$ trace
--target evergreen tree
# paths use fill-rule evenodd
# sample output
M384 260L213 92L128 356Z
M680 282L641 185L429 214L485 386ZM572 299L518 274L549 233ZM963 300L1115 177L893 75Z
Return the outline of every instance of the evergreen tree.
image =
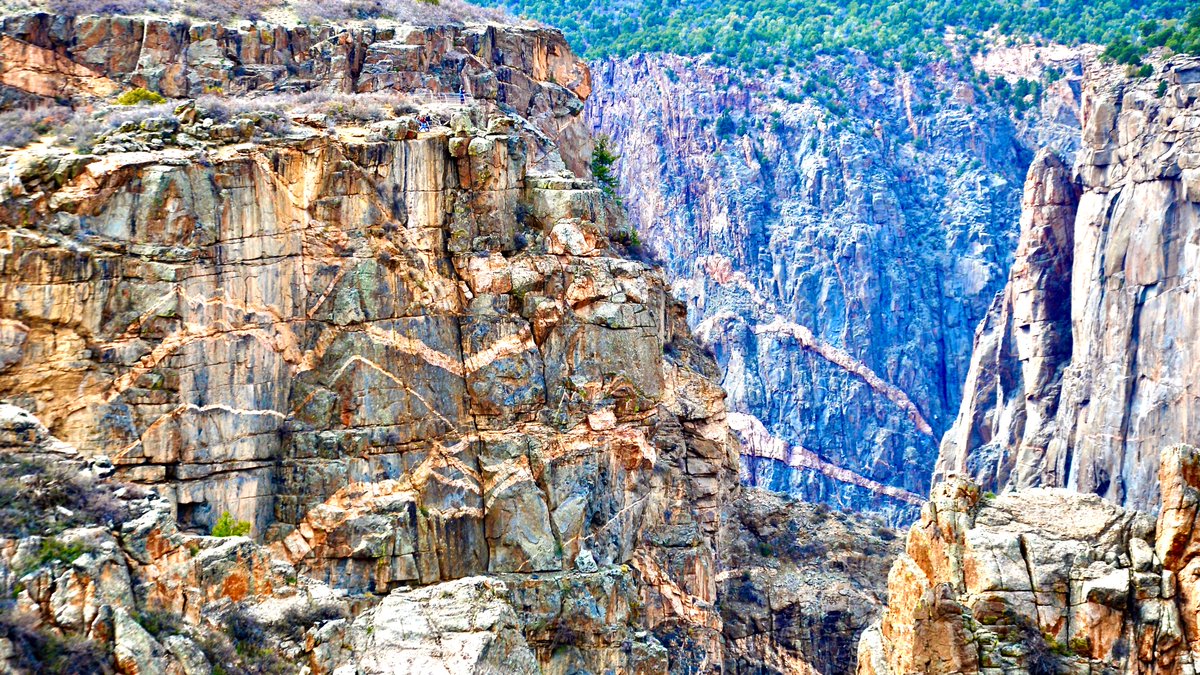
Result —
M591 162L592 175L599 187L609 196L616 196L619 183L617 175L613 172L613 167L619 157L611 151L611 140L606 135L601 135L596 139Z

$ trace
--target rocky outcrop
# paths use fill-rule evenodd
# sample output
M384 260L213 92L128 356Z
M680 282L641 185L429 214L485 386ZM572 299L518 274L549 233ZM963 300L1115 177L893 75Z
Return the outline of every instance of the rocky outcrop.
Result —
M380 672L396 663L461 672L712 672L723 663L717 579L723 504L737 485L736 456L713 363L691 339L683 305L671 299L660 271L628 258L611 237L624 226L619 211L592 182L564 169L588 155L571 137L588 74L553 31L486 26L447 28L226 28L137 19L54 19L42 15L5 20L4 33L126 85L147 84L175 97L222 87L226 96L322 86L343 91L467 91L435 102L434 125L422 131L399 117L372 128L296 116L290 129L263 130L248 116L241 136L185 134L206 119L200 103L186 103L107 137L92 155L41 144L6 155L11 174L0 210L1 392L86 457L110 457L115 479L156 491L153 526L123 525L162 533L121 540L112 557L128 568L134 602L97 602L117 614L150 609L182 614L188 624L219 624L262 650L248 625L277 624L293 583L337 597L348 617L323 622L275 650L315 672ZM48 629L109 644L121 672L146 672L169 647L122 618L109 631L47 619L45 594L17 573L31 597L21 608ZM225 514L250 524L249 537L207 537ZM139 40L100 40L116 31ZM396 63L372 69L386 53Z
M1037 468L1050 439L1049 430L1057 413L1061 384L1061 365L1072 356L1070 268L1074 252L1075 220L1079 191L1062 161L1049 152L1040 153L1030 167L1023 200L1021 238L1007 288L998 295L977 334L972 368L965 385L967 396L959 422L943 439L943 448L964 447L979 443L967 459L969 466L957 467L989 488L1020 481L1014 459L1004 455L1007 448L1038 455L1018 463L1026 467Z
M38 665L60 672L111 672L134 673L207 673L211 667L198 645L230 603L247 599L302 605L329 591L298 581L294 570L245 537L217 538L182 532L176 527L173 505L149 490L109 482L113 467L102 457L87 457L54 437L32 414L10 405L0 405L0 474L4 476L5 511L0 539L0 584L5 600L0 607L0 665L6 673L39 672ZM61 636L95 645L96 653L76 648L73 663L48 662L56 647L35 648L38 642L61 640ZM170 630L152 636L144 626L166 629L165 625L147 619L160 613L176 615L196 626L192 631ZM15 518L7 499L17 498L24 513ZM14 496L14 483L22 486Z
M730 675L744 673L815 673L837 675L853 673L855 648L861 633L880 616L886 597L887 569L903 547L901 538L879 520L834 511L823 504L806 504L762 489L744 489L729 507L722 536L723 569L719 576L719 602L724 625L725 651L724 672Z
M577 115L591 90L590 71L571 51L560 33L546 28L490 24L425 26L383 21L357 25L290 26L240 22L236 25L147 17L97 16L67 17L39 13L4 17L0 23L0 85L16 91L21 97L46 100L111 94L120 87L145 87L170 98L194 98L206 94L237 96L259 93L297 93L319 91L346 93L403 92L424 103L463 96L502 103L542 132L528 140L549 146L542 137L561 142L538 153L560 155L578 175L584 176L590 152L589 134Z
M687 301L693 326L715 352L743 444L742 474L748 483L855 511L879 511L893 522L910 522L928 493L939 441L958 409L973 331L1005 281L1016 244L1021 184L1037 143L1068 152L1076 137L1080 56L1046 55L1004 75L1034 78L1052 62L1067 76L1047 85L1041 105L1015 124L1006 105L988 99L972 77L941 66L906 73L877 69L864 57L821 58L785 75L748 75L679 56L637 56L594 63L596 93L586 105L593 128L611 136L621 160L622 196L644 242L663 259L676 294Z
M942 443L938 475L965 474L992 491L1033 486L1062 486L1094 493L1131 508L1152 511L1159 505L1158 457L1161 446L1199 442L1195 421L1200 399L1193 385L1200 337L1195 240L1200 229L1200 61L1179 57L1157 64L1160 77L1133 80L1101 67L1090 73L1084 96L1084 134L1073 178L1049 158L1033 164L1027 182L1020 251L1007 287L980 326L960 416Z
M1160 476L1166 499L1157 524L1146 514L1122 508L1097 496L1053 488L1035 488L997 496L982 493L977 485L958 478L939 484L908 537L906 550L892 568L888 583L888 608L879 625L867 631L859 647L859 674L906 673L1056 672L1193 673L1197 640L1195 504L1200 486L1196 449L1180 445L1163 453Z

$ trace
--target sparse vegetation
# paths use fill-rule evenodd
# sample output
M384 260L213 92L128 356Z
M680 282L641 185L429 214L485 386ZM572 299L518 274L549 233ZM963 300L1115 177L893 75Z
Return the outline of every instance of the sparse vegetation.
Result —
M209 633L198 643L207 659L213 666L213 675L281 675L292 672L292 668L282 659L277 650L269 646L268 633L262 624L244 609L238 608L229 613L223 621L223 633Z
M70 527L99 524L113 526L123 522L128 517L127 506L113 494L122 486L117 484L92 480L72 468L41 459L26 459L3 455L0 459L0 535L14 537L37 535L51 537Z
M14 147L22 147L29 144L39 136L46 134L61 126L72 118L72 109L61 106L50 106L29 110L14 110L0 113L0 145Z
M49 0L47 4L48 9L53 13L68 16L100 15L105 14L128 15L148 13L166 13L172 11L172 3L168 0Z
M332 2L323 2L319 0L303 0L293 6L300 19L307 22L366 20L386 18L401 19L420 24L433 24L471 20L514 21L504 9L475 7L459 0L344 0Z
M291 129L292 125L285 99L281 97L249 98L229 98L217 95L205 95L196 100L196 107L218 123L226 123L238 117L247 117L256 122L256 127L273 136L285 136Z
M117 97L115 102L119 105L130 106L149 104L162 104L166 102L166 98L156 92L143 88L139 87L123 92Z
M895 530L884 525L878 525L872 528L872 534L886 542L894 541L898 536Z
M134 619L149 633L157 639L165 636L183 634L183 620L179 615L168 611L147 610L134 614Z
M1044 635L1027 619L1008 610L1005 619L1014 625L1016 630L1012 635L1023 643L1026 650L1025 659L1025 664L1030 675L1057 675L1062 671L1061 657L1067 654L1066 650L1051 636Z
M493 8L480 8L459 0L336 0L329 2L302 0L291 5L301 19L308 22L363 20L390 18L431 25L477 20L514 21L504 10ZM171 14L176 13L206 21L263 20L270 10L285 6L285 0L48 0L47 7L52 12L66 16L104 15Z
M215 537L236 537L245 536L250 532L252 527L251 523L245 521L237 520L226 510L219 517L216 523L212 528L211 535Z
M335 604L318 602L310 600L306 604L289 608L284 614L280 624L285 632L286 637L298 642L303 641L304 635L308 628L318 626L328 622L346 618L346 614L342 607Z
M614 236L614 241L628 248L641 247L641 241L636 229L631 227L627 227L618 231Z
M80 673L103 675L113 672L109 655L96 643L78 636L61 636L36 627L34 620L30 617L9 610L0 613L0 637L5 638L11 646L10 663L27 672L51 675L72 675Z
M43 566L58 562L69 564L88 551L87 547L77 543L66 544L54 537L47 537L42 540L37 554L20 569L16 570L17 576L22 576Z
M284 0L48 0L47 6L54 13L69 16L104 15L171 14L176 12L190 17L211 21L228 21L236 19L261 20L270 9L282 6Z

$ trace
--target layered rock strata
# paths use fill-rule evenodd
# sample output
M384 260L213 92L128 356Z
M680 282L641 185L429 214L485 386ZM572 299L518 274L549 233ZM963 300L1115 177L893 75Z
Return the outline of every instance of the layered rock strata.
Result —
M445 125L417 133L407 122L370 128L297 118L292 129L249 142L181 142L174 130L194 123L197 107L189 103L107 143L99 156L39 144L7 156L12 173L0 211L0 314L4 339L0 391L85 456L108 456L119 480L154 488L171 545L141 561L149 570L131 574L137 605L165 608L201 624L241 602L270 617L280 576L355 599L350 619L326 622L287 652L313 671L386 672L396 664L458 672L710 672L722 667L721 618L716 608L721 506L736 487L736 444L730 436L714 365L690 338L683 306L671 299L660 271L625 257L610 237L623 227L619 213L592 183L563 168L587 156L587 145L570 140L588 76L554 32L499 27L354 29L180 27L169 22L116 19L57 20L41 15L6 20L4 32L126 86L143 82L173 96L221 86L228 93L321 86L346 91L468 90ZM197 538L202 549L234 545L204 536L225 512L253 527L232 561L258 561L270 583L216 584L174 582L160 566L180 564ZM140 52L121 53L125 41L97 41L94 31L141 30ZM366 66L381 49L406 60L379 75ZM74 626L71 630L105 642L107 633Z
M960 416L942 441L937 475L965 474L992 492L1032 486L1062 486L1093 493L1129 507L1153 512L1159 505L1158 458L1162 446L1197 442L1200 395L1195 386L1200 340L1196 243L1200 224L1200 60L1178 57L1157 65L1160 77L1130 80L1113 71L1099 68L1088 75L1084 99L1083 145L1073 172L1045 155L1032 165L1026 184L1021 242L1009 283L979 327Z
M129 86L144 87L173 99L215 94L229 96L320 91L344 93L395 92L398 101L422 103L467 98L501 103L542 132L531 136L530 142L563 141L554 148L578 175L585 175L590 149L588 133L577 114L591 91L590 70L572 53L560 33L546 28L491 24L425 26L383 21L351 25L278 25L243 22L232 25L151 17L92 16L68 17L35 13L3 17L0 27L0 100L15 99L29 103L109 95Z

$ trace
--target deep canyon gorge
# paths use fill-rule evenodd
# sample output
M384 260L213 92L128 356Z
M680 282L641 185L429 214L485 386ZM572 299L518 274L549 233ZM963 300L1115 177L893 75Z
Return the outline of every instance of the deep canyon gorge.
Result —
M582 59L557 28L450 1L399 3L401 17L354 4L261 3L253 17L169 3L53 11L6 5L0 33L0 573L0 671L19 673L771 673L889 675L916 673L1194 673L1200 637L1200 398L1196 366L1200 321L1200 58L1154 50L1136 69L1092 47L1009 40L902 68L856 50L812 56L802 68L750 69L663 51ZM996 85L1024 81L1029 103Z

